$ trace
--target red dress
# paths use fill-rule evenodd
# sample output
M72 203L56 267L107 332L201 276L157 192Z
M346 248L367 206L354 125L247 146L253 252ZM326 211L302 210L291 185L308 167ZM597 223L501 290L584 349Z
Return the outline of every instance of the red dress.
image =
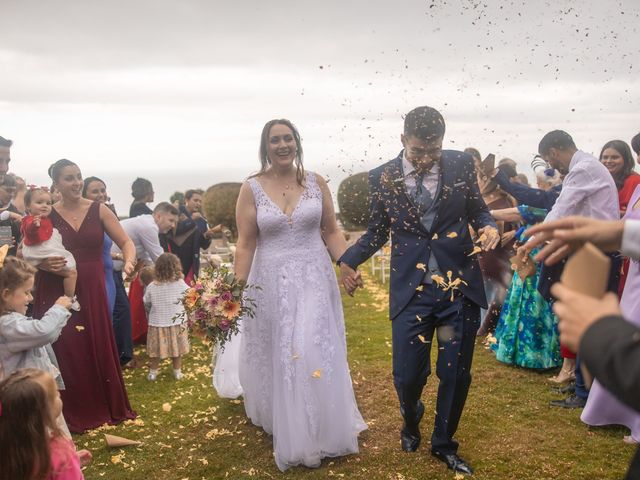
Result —
M77 233L53 208L50 217L54 226L61 234L65 248L73 254L77 263L78 279L76 293L82 310L73 313L58 339L53 345L66 389L61 392L64 416L71 431L77 433L106 424L114 424L137 417L129 403L120 367L107 300L103 270L102 253L104 233L99 213L100 203L94 202L90 207ZM62 277L45 271L39 271L36 277L34 309L34 318L40 318L63 293Z

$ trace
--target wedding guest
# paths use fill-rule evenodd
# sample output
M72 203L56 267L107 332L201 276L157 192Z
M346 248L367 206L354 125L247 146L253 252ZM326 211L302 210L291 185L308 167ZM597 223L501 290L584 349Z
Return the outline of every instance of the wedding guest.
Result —
M551 167L564 175L562 190L545 221L553 221L567 216L578 215L601 219L619 219L619 206L617 189L610 173L596 158L578 149L570 135L562 130L555 130L546 134L539 143L538 152ZM558 376L551 379L557 383L568 381L575 375L575 392L563 400L552 401L550 405L567 408L581 408L585 405L588 393L579 365L579 360L575 360L575 353L564 347L560 351L566 360ZM551 285L559 279L563 268L563 264L550 267L544 265L541 271L538 289L548 301L553 301L549 291ZM620 261L615 256L612 260L612 270L609 287L614 291L618 289Z
M495 249L479 253L477 257L481 268L488 307L487 309L481 309L481 324L476 335L483 336L493 333L498 322L511 276L509 258L512 254L513 239L517 226L510 222L498 221L498 228L503 240ZM493 161L487 165L481 164L476 169L480 191L484 202L489 210L498 210L516 207L516 202L512 197L500 188L496 181L492 179L490 175L493 171ZM503 165L510 165L511 159L504 159Z
M445 127L443 116L432 107L422 106L406 114L401 140L404 148L396 158L371 171L368 176L371 198L369 226L366 233L339 258L342 282L348 292L353 292L360 279L355 269L384 245L392 235L390 308L393 354L393 377L404 422L400 431L401 446L404 451L413 452L419 447L421 440L419 425L425 409L420 397L430 372L429 356L434 332L438 329L437 374L440 380L436 402L434 429L431 439L431 454L454 471L465 474L473 474L471 466L458 455L458 443L454 438L471 383L471 367L476 333L479 326L479 308L487 306L479 265L474 255L469 225L478 233L482 250L491 250L501 241L497 228L480 194L472 158L463 152L442 149Z
M179 221L175 230L171 230L165 234L161 234L161 240L164 250L176 254L180 260L186 283L189 284L198 275L200 267L200 251L209 247L214 234L222 230L220 225L209 230L206 218L202 215L202 203L203 191L198 189L186 190L184 197L186 203L179 207L180 214Z
M82 311L73 313L61 335L53 346L66 387L62 394L64 402L64 415L71 431L79 433L105 424L114 424L136 417L130 406L120 368L111 323L103 275L95 272L102 272L102 247L105 231L124 252L124 270L129 273L133 272L135 257L134 245L123 230L114 214L105 205L82 198L83 180L79 167L71 161L64 159L56 162L49 168L49 173L62 199L54 205L50 217L55 228L60 232L65 248L71 252L77 261L78 280L76 294L82 307ZM60 257L51 257L39 264L35 287L34 318L40 318L62 294L62 280L57 274L64 266L64 259Z
M153 212L146 204L154 201L154 192L153 187L150 181L146 179L138 177L132 184L131 189L132 190L131 194L134 199L130 207L129 216L131 218L141 215L151 215Z
M260 144L261 171L242 184L236 208L238 239L235 260L235 272L238 278L261 288L250 291L256 303L255 318L243 322L239 361L240 382L244 393L245 410L251 422L273 435L274 458L278 468L283 471L295 465L319 467L323 458L358 453L358 434L367 428L358 410L348 367L341 297L331 260L339 258L346 249L346 242L337 225L331 194L325 181L317 174L304 171L300 134L289 120L280 119L267 122L263 128Z
M640 443L640 413L623 404L604 388L596 379L591 388L587 402L581 416L582 421L589 425L595 426L608 425L624 425L630 429L630 435L623 437L626 443ZM620 308L623 316L640 328L640 264L637 260L630 260L624 290L620 298ZM636 188L634 194L628 201L629 206L622 220L640 220L640 188Z
M133 359L133 342L144 342L147 331L147 319L143 301L143 287L137 274L131 281L128 298L130 321L127 322L127 312L123 302L126 295L123 278L123 264L120 258L122 253L118 245L113 245L112 252L114 259L114 277L116 284L116 306L114 312L114 328L117 334L116 340L121 363L126 364ZM164 251L160 243L159 234L163 234L174 228L178 219L178 210L171 204L167 202L159 202L151 214L145 214L123 220L120 225L131 239L135 247L138 264L137 273L143 267L154 263Z
M557 282L552 288L552 293L558 299L553 308L560 319L559 327L562 342L573 350L578 351L590 372L598 382L625 404L640 414L640 397L637 393L640 389L640 328L625 320L615 295L609 293L602 299L596 299L574 291ZM544 246L535 259L550 264L556 263L589 241L607 253L620 250L622 254L636 260L640 260L640 220L605 221L579 217L571 217L536 226L526 233L532 237L531 244L535 247ZM640 478L640 450L638 448L625 478L629 480Z
M524 268L518 269L513 273L512 281L506 296L495 333L495 343L491 344L491 348L500 362L525 368L538 369L546 369L558 367L562 362L557 327L557 319L548 303L536 289L541 268L541 263L533 265L530 271L523 273ZM515 208L489 211L496 221L522 221L525 225L519 229L516 235L517 245L525 243L524 229L545 220L547 210L522 205ZM532 254L538 253L535 249Z
M189 352L189 345L187 328L184 324L184 307L181 301L184 293L189 287L184 281L180 259L172 253L163 253L157 260L154 267L153 279L148 285L144 294L144 304L149 316L149 329L147 337L147 354L150 359L150 369L147 377L149 381L156 381L160 360L167 358L172 358L173 373L175 380L183 379L181 368L183 355Z
M21 243L22 239L21 224L23 216L17 212L14 206L11 202L11 197L4 187L0 186L0 227L9 227L11 238L3 238L3 241L10 245L8 254L11 256L16 256L18 247Z
M28 368L17 371L0 383L0 404L2 408L0 420L0 464L2 468L0 478L8 480L26 479L31 480L84 480L81 467L91 463L92 455L88 450L76 450L72 440L57 426L56 419L60 416L63 406L53 376L41 370Z
M105 231L103 246L103 253L102 258L104 267L105 279L105 284L109 308L113 319L113 311L115 306L116 292L115 282L113 272L113 260L111 254L113 242ZM102 180L94 176L84 178L84 184L82 193L83 197L106 205L108 198L106 188L106 184Z
M0 185L4 184L5 177L9 169L9 164L11 160L10 151L11 146L12 148L13 142L0 136Z
M636 188L640 183L640 175L634 171L635 162L628 144L621 140L613 140L606 143L603 147L600 154L600 160L611 174L618 189L618 196L620 207L620 217L625 215L631 196L633 195ZM627 273L629 269L629 260L624 258L618 290L618 296L622 295L626 281Z
M71 300L66 296L61 296L51 308L39 320L27 316L27 304L33 300L31 292L33 288L36 269L23 260L14 257L2 258L7 252L0 248L0 259L3 263L0 273L0 380L21 368L36 368L52 374L56 381L58 388L64 389L64 384L51 345L59 336L70 316ZM61 428L71 437L64 419L61 416L58 422Z
M612 176L618 190L618 195L620 207L620 216L623 216L626 212L629 201L636 188L640 183L640 175L634 171L635 163L632 156L631 150L628 144L621 140L613 140L606 143L602 148L600 155L600 162L605 166Z
M23 214L25 213L24 196L27 190L26 183L24 179L12 173L8 173L7 177L11 177L15 182L15 190L12 194L12 199L11 203L14 208L16 213Z

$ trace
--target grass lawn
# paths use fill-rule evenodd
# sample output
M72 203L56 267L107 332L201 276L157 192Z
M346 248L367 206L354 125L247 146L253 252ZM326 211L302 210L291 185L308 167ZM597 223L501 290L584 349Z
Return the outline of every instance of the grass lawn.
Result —
M138 419L116 427L105 427L74 438L78 448L90 448L95 462L84 471L86 479L232 479L253 478L316 479L332 477L351 479L453 479L455 475L429 454L429 440L435 406L435 376L431 377L423 396L427 413L422 421L423 443L417 453L409 454L400 451L398 430L401 422L391 376L391 350L386 289L367 275L367 287L353 298L344 296L350 363L358 403L369 429L360 436L360 455L325 460L319 469L293 468L282 474L273 462L271 437L246 421L242 401L219 400L211 387L210 348L194 339L192 352L185 360L185 379L174 382L169 361L162 364L158 382L152 383L146 380L147 369L127 370L125 378L131 402L139 415ZM478 342L474 364L474 379L457 437L461 444L460 453L476 470L476 479L621 479L635 448L622 443L623 428L589 429L579 421L579 412L549 408L548 401L555 398L545 380L549 373L536 373L502 365ZM103 432L143 441L140 447L108 449L103 439ZM137 355L146 361L142 348Z

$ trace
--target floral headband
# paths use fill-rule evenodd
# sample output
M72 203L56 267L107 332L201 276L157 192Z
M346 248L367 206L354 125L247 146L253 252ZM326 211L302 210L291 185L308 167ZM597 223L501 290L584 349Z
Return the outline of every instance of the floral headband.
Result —
M26 187L31 191L38 190L42 190L46 192L49 192L49 187L47 186L39 186L34 184L30 184Z

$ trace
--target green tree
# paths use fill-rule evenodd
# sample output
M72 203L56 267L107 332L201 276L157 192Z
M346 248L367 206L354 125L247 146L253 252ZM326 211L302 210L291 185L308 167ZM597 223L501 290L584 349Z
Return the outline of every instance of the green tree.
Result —
M235 218L235 208L241 185L241 183L230 182L217 184L208 188L204 195L203 209L210 226L214 226L218 224L222 224L230 229L233 235L233 239L237 239L237 228Z
M368 172L361 172L348 177L341 182L338 189L338 204L340 213L339 217L345 229L350 231L366 229L369 218L369 195Z

